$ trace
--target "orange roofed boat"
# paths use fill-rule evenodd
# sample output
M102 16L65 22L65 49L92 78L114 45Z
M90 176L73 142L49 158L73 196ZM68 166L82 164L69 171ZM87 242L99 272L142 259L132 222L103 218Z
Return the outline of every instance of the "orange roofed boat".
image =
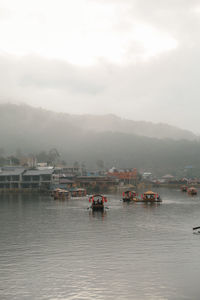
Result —
M94 194L96 195L92 195L89 199L90 204L91 202L91 209L94 211L104 211L104 203L107 202L107 198L105 196L98 194Z
M138 197L134 198L135 203L136 202L151 203L158 203L162 202L162 198L161 200L160 195L152 191L148 191L144 193L141 197L142 198L136 198Z
M187 191L189 195L197 195L197 189L193 187L190 187L190 189L189 187Z

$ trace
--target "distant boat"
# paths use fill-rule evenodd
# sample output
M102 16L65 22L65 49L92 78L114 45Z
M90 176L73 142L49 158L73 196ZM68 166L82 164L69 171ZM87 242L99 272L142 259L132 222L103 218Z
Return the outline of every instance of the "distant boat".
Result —
M107 198L105 196L98 194L94 194L96 195L92 195L89 199L90 204L91 202L91 207L92 211L104 211L104 203L107 202Z
M189 195L197 195L197 189L193 187L190 187L190 189L189 187L187 191Z
M182 193L183 192L187 192L188 188L186 185L182 185L181 188Z
M136 196L137 198L137 193L134 191L126 190L128 191L123 192L123 202L128 202L133 201Z
M58 199L62 200L66 200L69 199L70 195L69 191L68 191L64 189L57 188L52 191L52 195L54 199L54 200L58 200Z
M193 229L193 233L196 234L200 234L200 226L195 227Z
M136 202L151 203L158 203L162 202L162 200L160 196L160 195L152 191L148 191L144 193L141 197L142 198L134 198L135 203Z
M71 188L70 190L71 196L72 198L76 198L85 197L87 193L86 190L87 189L81 188Z

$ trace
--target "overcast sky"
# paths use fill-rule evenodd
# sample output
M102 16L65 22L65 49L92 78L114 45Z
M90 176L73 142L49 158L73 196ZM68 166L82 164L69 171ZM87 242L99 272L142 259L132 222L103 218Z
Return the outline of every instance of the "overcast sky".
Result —
M78 114L106 114L110 113L134 120L146 120L156 122L165 122L200 133L200 8L200 1L194 0L16 0L0 0L0 102L25 103L46 108L52 110Z

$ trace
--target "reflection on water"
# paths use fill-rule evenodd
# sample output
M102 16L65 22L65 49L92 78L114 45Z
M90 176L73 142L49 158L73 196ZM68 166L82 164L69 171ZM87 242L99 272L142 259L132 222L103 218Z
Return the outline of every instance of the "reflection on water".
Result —
M47 196L27 195L5 195L0 197L0 272L1 276L0 287L0 300L17 299L47 299L52 300L59 299L134 299L138 300L155 299L199 299L200 291L199 285L200 267L199 257L200 245L200 236L192 234L192 228L200 224L200 197L189 197L177 190L163 190L159 191L163 199L163 203L148 204L140 203L123 203L120 199L120 195L108 195L108 203L109 209L104 212L93 212L88 209L88 200L55 201Z
M89 210L89 216L92 218L97 218L103 220L105 219L103 218L105 218L107 214L106 210L102 211L95 211Z

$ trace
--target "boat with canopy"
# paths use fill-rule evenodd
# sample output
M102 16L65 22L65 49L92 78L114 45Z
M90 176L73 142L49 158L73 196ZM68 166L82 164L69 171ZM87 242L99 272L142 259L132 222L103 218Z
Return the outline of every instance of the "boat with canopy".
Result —
M189 187L187 191L189 195L197 195L197 189L195 187L190 187L190 189Z
M141 195L141 198L134 198L135 203L136 202L151 203L158 203L162 202L162 200L159 194L152 191L148 191Z
M90 204L91 202L91 207L92 211L104 211L104 203L107 202L107 198L105 196L98 194L94 194L96 195L92 195L89 199Z
M186 185L182 185L181 188L182 193L183 192L187 192L188 188Z
M135 200L133 199L137 197L137 193L134 191L128 190L124 192L123 193L123 202L129 202Z
M68 190L57 188L52 191L52 195L55 201L56 200L60 199L62 200L66 200L70 198L70 194Z

